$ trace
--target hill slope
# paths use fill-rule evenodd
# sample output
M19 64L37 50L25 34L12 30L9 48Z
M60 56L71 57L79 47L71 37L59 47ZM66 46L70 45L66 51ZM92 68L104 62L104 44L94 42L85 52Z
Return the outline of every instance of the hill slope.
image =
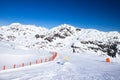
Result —
M68 51L68 54L63 54L64 52L62 53L58 53L60 54L59 57L57 57L56 61L44 63L30 66L27 66L23 68L12 69L4 71L0 71L0 79L3 80L11 79L12 80L118 80L120 79L119 75L120 71L120 67L119 69L120 64L116 63L115 59L113 58L111 63L106 63L105 60L105 56L101 56L96 54L97 53L89 53L73 54L71 55ZM67 60L66 62L62 57L64 56L68 56L69 58L68 62ZM64 65L58 64L56 62L64 63ZM99 68L98 66L99 64Z
M108 32L104 32L93 29L80 29L70 25L64 24L49 30L41 27L37 27L33 25L23 25L18 23L14 23L8 26L4 26L0 27L0 57L0 68L1 66L0 73L0 80L9 80L7 79L14 80L120 80L119 73L120 75L120 67L119 69L120 63L120 50L120 33L116 31ZM42 57L49 56L48 51L57 51L58 53L57 59L55 61L29 66L29 61L33 61L35 63L35 59L39 59ZM110 58L111 60L110 64L105 62L106 57L110 57L108 56L117 57L115 58ZM19 68L14 69L12 69L15 62ZM8 69L4 71L5 70L1 70L3 67L3 65L6 65ZM20 68L22 66L18 64L24 63L22 62L25 62L25 67ZM109 53L108 55L106 54Z
M104 54L109 53L110 53L110 56L114 56L112 57L116 56L111 54L116 54L116 53L120 54L120 33L116 31L106 32L99 31L94 29L80 29L70 25L65 24L61 25L49 30L42 27L38 27L34 25L23 25L19 23L13 23L13 24L6 26L4 26L0 27L0 41L2 42L6 41L4 42L11 42L13 47L15 45L21 45L30 48L41 49L54 50L58 50L67 48L72 51L77 53L82 52L92 51L96 52L100 52Z

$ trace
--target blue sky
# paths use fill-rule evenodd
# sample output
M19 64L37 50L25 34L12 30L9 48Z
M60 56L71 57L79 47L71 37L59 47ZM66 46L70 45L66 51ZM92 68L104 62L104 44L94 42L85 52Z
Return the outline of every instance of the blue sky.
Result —
M93 28L104 31L113 31L115 30L120 31L120 0L0 0L0 25L8 25L15 22L18 22L22 24L33 24L39 26L43 26L49 28L55 27L55 26L66 23L66 24L70 24L77 27L88 28Z

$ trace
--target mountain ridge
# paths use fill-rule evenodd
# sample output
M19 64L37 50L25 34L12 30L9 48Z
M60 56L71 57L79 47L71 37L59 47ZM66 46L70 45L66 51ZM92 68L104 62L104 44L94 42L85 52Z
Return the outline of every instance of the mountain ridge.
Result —
M79 53L81 51L83 52L91 50L97 52L108 53L107 49L108 51L109 49L111 53L119 53L120 55L120 33L116 31L106 32L101 31L94 29L89 29L77 28L73 26L67 24L63 24L53 28L54 29L47 29L43 27L38 27L34 25L23 25L19 23L12 23L12 24L5 27L4 26L0 27L0 41L6 41L11 42L15 45L21 45L29 48L44 49L52 50L68 48L72 51L76 51L74 52ZM117 48L117 52L116 50Z

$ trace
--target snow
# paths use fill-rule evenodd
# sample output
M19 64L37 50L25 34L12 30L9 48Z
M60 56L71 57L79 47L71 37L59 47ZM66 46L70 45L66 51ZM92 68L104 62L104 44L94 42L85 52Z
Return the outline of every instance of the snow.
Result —
M19 23L14 23L8 26L4 26L0 27L0 80L120 80L120 75L119 77L120 71L120 55L118 55L118 53L116 58L112 58L108 56L106 54L106 53L99 50L96 52L93 50L88 47L99 48L99 46L95 44L99 41L103 43L98 43L100 44L106 44L110 41L114 43L115 41L120 42L120 34L116 31L108 32L104 32L93 29L81 29L80 31L76 31L76 28L73 26L65 24L61 25L50 30L46 29L42 27L37 27L34 25L23 25ZM53 52L57 52L58 54L57 58L53 61L41 63L40 64L40 59L47 58L51 57ZM44 39L47 37L52 37L54 41L50 42ZM72 43L76 48L76 53L73 53L73 48L71 48ZM36 38L35 36L36 34L40 35L44 35L44 37L42 38ZM53 35L58 34L65 37L64 39L57 36L57 38ZM111 60L110 64L109 62L108 64L105 59L109 57ZM82 42L88 42L89 41L94 42L94 44L86 43L84 44L80 42L84 41ZM118 43L117 45L117 49L120 50L120 44ZM35 64L36 59L38 59L39 60L39 64ZM25 67L21 67L21 63L25 63ZM16 64L17 68L14 69L12 65ZM6 65L7 70L2 70L4 65L5 67ZM33 64L30 66L29 64L31 60ZM67 33L67 36L63 35ZM8 37L8 36L13 36L9 38ZM115 37L117 39L112 39Z
M39 48L44 49L53 50L58 48L62 48L70 46L74 43L75 44L79 43L83 41L93 41L93 42L98 44L97 42L103 42L99 44L107 44L110 42L114 43L115 42L120 42L120 33L116 31L106 32L100 31L93 29L81 29L78 31L75 30L79 28L77 28L73 26L67 24L63 24L54 28L49 30L43 27L39 27L34 25L25 25L18 23L12 23L11 25L5 26L1 26L0 29L0 41L14 42L13 43L13 44L20 45L30 48L41 49ZM82 51L88 50L89 47L99 47L94 44L93 45L81 44L82 46L77 45L82 49ZM45 36L42 38L37 38L34 36L38 34L39 35ZM57 36L56 38L55 34L59 35L63 37L64 37L64 39ZM52 42L50 42L45 38L51 38ZM117 39L112 39L115 37ZM84 46L85 48L85 49L83 48ZM118 45L119 47L119 44Z
M19 67L15 69L13 69L11 64L16 63L14 62L20 63L24 62L27 63L31 60L35 60L37 58L43 57L43 54L39 54L37 51L29 49L29 48L27 49L21 46L16 46L16 47L14 50L13 48L8 46L10 44L1 43L0 52L1 50L0 57L0 65L4 65L2 64L9 66L9 69L5 70L0 70L0 80L9 80L7 79L14 80L109 80L107 79L114 80L119 80L120 78L119 76L120 72L120 67L119 69L120 63L118 62L116 62L116 59L112 58L110 63L105 62L105 60L108 56L93 52L83 53L82 52L78 54L79 53L72 53L72 51L66 48L66 50L58 50L58 57L53 61L44 63L34 64L31 66L27 65L24 67ZM38 51L41 53L46 53L44 56L50 56L50 54L46 54L48 53L43 50ZM63 65L59 64L56 63L58 62L63 63ZM65 57L69 58L66 61ZM119 57L117 60L119 60L120 62ZM0 66L1 68L3 67L1 66ZM25 53L22 53L23 52Z
M16 63L17 67L21 67L22 63L26 64L24 65L29 65L30 61L34 64L36 63L34 62L38 59L39 60L44 58L48 58L52 56L48 51L35 49L30 49L23 46L17 46L19 45L12 47L14 46L10 46L9 42L8 44L6 43L0 43L1 47L0 45L0 69L1 71L3 66L4 66L8 67L6 68L9 69L13 68L14 63L15 65Z
M119 69L120 64L115 62L114 58L111 63L109 63L105 62L105 56L96 55L96 53L86 53L74 54L68 53L70 54L59 53L59 56L55 61L49 62L44 63L30 66L27 66L23 68L19 68L2 71L0 71L0 79L3 80L8 80L6 79L15 80L119 80L120 78L119 76L120 72L120 67ZM68 56L69 58L69 60L67 61L62 60L64 59L60 56ZM63 61L66 62L62 65L55 63L58 61Z

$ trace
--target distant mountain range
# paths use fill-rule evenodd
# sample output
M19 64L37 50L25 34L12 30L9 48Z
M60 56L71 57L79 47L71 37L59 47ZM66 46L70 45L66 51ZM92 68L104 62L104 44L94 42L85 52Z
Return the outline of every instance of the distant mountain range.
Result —
M59 25L61 26L54 27L54 28L49 30L45 28L41 27L38 27L34 25L23 25L19 23L13 23L13 24L6 26L1 26L0 29L0 42L5 43L9 43L10 46L15 48L14 45L19 45L24 46L30 48L41 49L54 50L63 49L61 50L67 49L71 50L74 53L85 52L89 51L100 52L103 54L107 54L113 57L115 57L116 52L117 53L120 54L120 32L115 31L107 32L100 31L93 29L83 29L77 28L73 26L65 24Z

